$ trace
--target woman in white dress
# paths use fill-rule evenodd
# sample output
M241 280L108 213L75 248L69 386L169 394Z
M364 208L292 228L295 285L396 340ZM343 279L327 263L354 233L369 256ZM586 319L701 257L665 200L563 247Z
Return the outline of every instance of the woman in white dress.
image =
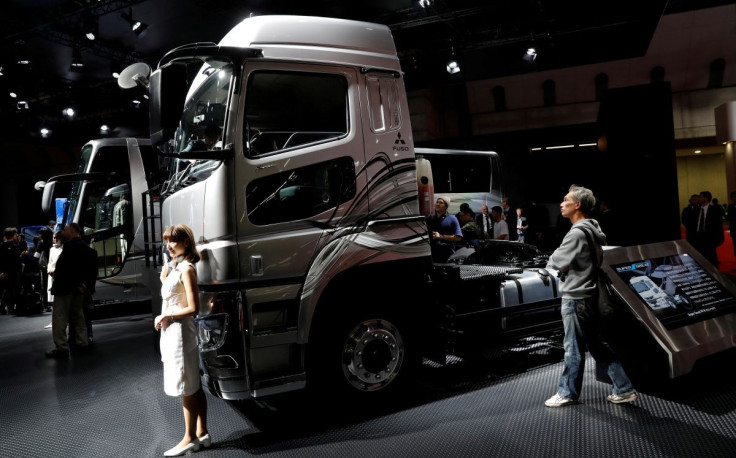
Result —
M154 327L161 332L160 348L164 371L164 390L167 395L181 397L185 423L185 434L179 444L164 453L164 456L179 456L190 452L199 450L200 446L209 447L211 442L206 423L207 409L206 397L201 387L199 371L199 357L197 345L197 332L194 318L199 312L199 295L194 263L199 262L200 256L195 246L193 232L187 225L177 224L169 227L165 230L163 237L172 261L164 266L161 274L162 288L162 313L154 319Z

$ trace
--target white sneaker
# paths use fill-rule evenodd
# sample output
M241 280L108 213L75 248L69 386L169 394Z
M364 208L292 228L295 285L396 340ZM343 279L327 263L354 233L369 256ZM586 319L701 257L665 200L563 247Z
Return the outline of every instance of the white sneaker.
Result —
M632 402L638 398L636 391L632 391L621 395L612 394L607 396L607 401L615 404Z
M545 406L550 407L561 407L573 404L577 404L578 401L574 399L564 397L558 394L556 394L545 401Z
M48 329L52 328L52 323L47 324L49 325L44 326L44 329Z

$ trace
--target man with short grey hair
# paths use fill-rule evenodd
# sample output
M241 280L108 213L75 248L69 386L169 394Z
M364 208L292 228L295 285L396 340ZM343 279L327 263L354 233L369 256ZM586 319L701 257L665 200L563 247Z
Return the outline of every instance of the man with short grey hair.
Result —
M564 237L560 246L549 258L547 267L559 271L561 280L560 291L562 298L561 310L564 332L564 365L556 394L544 402L547 407L560 407L577 403L581 392L585 365L585 352L586 346L598 364L604 367L613 384L612 394L607 397L608 401L614 403L626 403L634 401L638 396L618 359L608 344L603 340L597 327L594 304L592 302L597 286L597 260L600 256L599 247L606 244L606 236L600 229L596 220L587 217L595 207L596 201L592 191L583 187L572 185L560 205L561 215L571 221L572 227Z

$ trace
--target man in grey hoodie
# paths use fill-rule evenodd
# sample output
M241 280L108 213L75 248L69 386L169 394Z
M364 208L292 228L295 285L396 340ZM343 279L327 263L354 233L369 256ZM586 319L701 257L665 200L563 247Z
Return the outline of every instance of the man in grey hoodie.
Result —
M596 288L596 266L590 250L598 248L588 246L585 230L594 238L597 245L605 245L606 239L596 220L588 218L595 205L596 201L592 191L586 188L572 185L560 205L561 215L571 221L572 227L564 237L560 247L550 256L547 267L560 271L561 281L560 291L562 296L561 312L564 330L564 361L563 372L559 381L557 393L544 402L547 407L560 407L577 403L581 392L585 363L585 352L586 346L596 361L606 367L606 371L613 384L612 394L607 397L608 401L614 403L625 403L633 401L638 397L620 362L608 344L602 338L591 312L593 306L591 302Z

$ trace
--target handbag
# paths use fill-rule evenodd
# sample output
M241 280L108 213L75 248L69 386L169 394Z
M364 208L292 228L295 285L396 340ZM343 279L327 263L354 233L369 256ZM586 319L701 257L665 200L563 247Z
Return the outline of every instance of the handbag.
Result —
M609 317L614 314L618 300L611 283L610 279L606 273L601 267L602 261L602 257L597 256L600 250L599 245L594 242L591 234L586 230L578 227L585 235L589 246L591 259L594 266L596 288L593 298L593 302L596 306L595 312L601 317Z

